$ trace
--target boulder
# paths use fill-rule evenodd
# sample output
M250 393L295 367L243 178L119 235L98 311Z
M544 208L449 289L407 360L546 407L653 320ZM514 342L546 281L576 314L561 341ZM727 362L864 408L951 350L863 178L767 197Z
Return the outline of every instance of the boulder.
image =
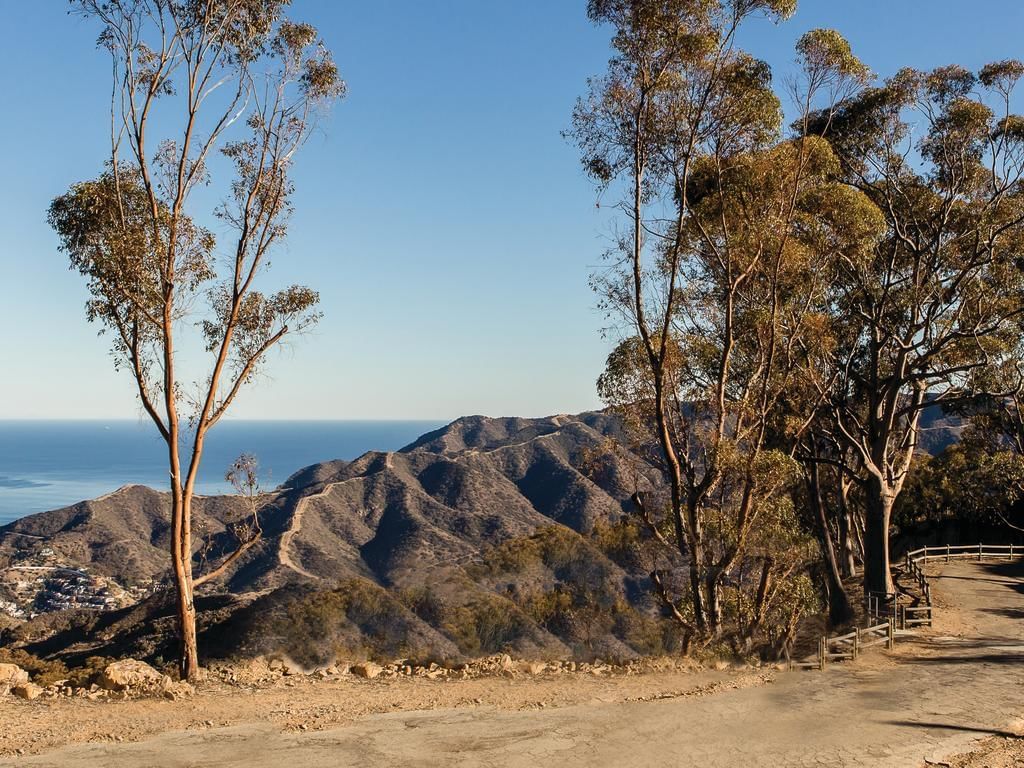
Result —
M23 682L12 687L11 692L18 697L27 700L33 700L39 697L43 692L43 688L30 682Z
M126 659L109 664L101 674L99 680L99 686L107 690L116 691L122 691L130 688L138 690L155 689L162 689L164 685L164 675L144 662L133 659Z
M371 662L367 662L354 665L351 668L352 673L360 677L368 679L373 679L377 677L382 673L383 669L381 666Z
M29 675L25 670L14 664L4 663L0 663L0 695L4 695L11 690L12 687L29 682Z

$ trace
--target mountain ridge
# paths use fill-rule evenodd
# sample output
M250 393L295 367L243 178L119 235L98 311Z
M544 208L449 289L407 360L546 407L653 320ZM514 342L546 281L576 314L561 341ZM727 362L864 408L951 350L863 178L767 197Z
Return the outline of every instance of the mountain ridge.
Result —
M288 654L313 660L343 653L372 654L410 652L449 657L504 649L538 655L627 656L670 648L678 639L651 596L648 567L636 554L642 533L631 521L634 492L664 493L659 474L640 457L620 447L609 451L609 440L623 436L619 419L604 411L534 418L468 416L428 432L395 452L368 451L354 460L330 460L303 467L261 498L262 539L219 580L200 590L204 600L215 606L206 619L207 645L224 653L277 651L266 638L277 637ZM0 641L57 649L47 605L83 610L72 619L71 653L98 653L115 641L110 629L101 641L84 639L99 622L135 639L131 652L153 655L167 649L172 631L158 641L135 626L127 633L121 621L138 621L140 604L159 603L167 583L168 495L143 486L126 486L106 496L18 520L0 528L0 611L20 608L19 625ZM231 522L247 513L243 500L229 495L196 498L197 573L232 549ZM959 437L960 422L936 412L925 419L928 450L935 452ZM24 588L26 569L59 567L87 572L91 587L37 570L36 581ZM130 618L96 620L95 595ZM683 571L679 555L667 552L664 566L669 574ZM75 594L86 594L92 602L76 603Z
M422 652L449 656L502 648L527 650L536 655L564 655L568 646L582 651L571 627L548 625L523 611L525 601L572 587L574 562L547 564L540 555L508 572L494 573L487 557L512 541L532 548L531 537L541 537L543 547L556 541L562 559L601 560L609 604L618 601L636 613L635 621L659 621L654 606L631 585L639 577L600 555L590 539L596 524L611 524L626 512L632 491L622 479L633 470L606 457L602 481L592 478L589 464L619 427L616 418L601 412L535 418L464 416L394 452L370 451L351 461L331 460L304 467L264 497L260 515L264 539L237 562L223 580L202 592L257 597L273 605L260 610L285 615L344 586L387 608L412 644L427 644ZM167 584L167 495L142 486L128 486L104 497L22 519L0 528L0 571L22 562L55 562L85 569L125 587ZM233 497L207 497L196 500L196 527L214 555L231 550L229 524L245 511L241 500ZM367 617L346 606L344 643L381 645ZM596 646L623 656L638 653L608 628ZM46 631L46 615L21 626L17 640L30 646ZM255 627L241 644L259 644ZM482 625L506 620L504 630ZM197 553L197 573L204 565Z

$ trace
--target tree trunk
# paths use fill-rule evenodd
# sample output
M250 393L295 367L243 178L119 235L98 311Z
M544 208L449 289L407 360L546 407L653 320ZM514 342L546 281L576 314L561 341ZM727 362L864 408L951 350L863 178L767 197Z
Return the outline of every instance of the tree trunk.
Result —
M716 637L721 633L722 613L720 579L716 568L705 577L706 591L707 630L711 637Z
M744 649L748 652L753 646L754 637L761 629L768 611L769 596L772 585L772 569L774 562L772 558L766 558L762 565L762 569L750 623L745 628L741 628L744 639Z
M695 625L699 633L705 633L707 630L707 612L706 612L700 568L697 559L697 555L691 551L690 555L689 572L692 604L694 615Z
M807 486L810 500L819 530L819 540L824 561L829 607L829 621L832 627L847 623L853 616L853 611L844 587L821 492L819 465L812 460L807 472Z
M867 483L866 492L864 559L864 591L889 594L894 592L894 588L891 573L889 551L889 526L894 497L888 488L884 486L880 479L872 475Z
M659 362L652 356L651 363L655 378L655 393L656 421L659 441L669 472L672 512L677 548L684 557L688 554L692 605L695 626L701 634L707 630L706 612L701 586L701 564L703 556L702 537L699 514L691 499L686 500L686 520L683 516L684 506L682 475L680 464L673 445L666 415L666 405L663 386L664 371Z
M855 575L856 569L851 513L848 496L849 486L840 475L839 482L839 539L840 551L839 556L840 572L843 578L848 578Z
M191 547L191 538L190 527L187 523L191 510L191 500L179 488L172 492L172 534L170 547L175 583L179 637L179 671L181 679L195 681L199 675L196 623L196 616L192 578Z

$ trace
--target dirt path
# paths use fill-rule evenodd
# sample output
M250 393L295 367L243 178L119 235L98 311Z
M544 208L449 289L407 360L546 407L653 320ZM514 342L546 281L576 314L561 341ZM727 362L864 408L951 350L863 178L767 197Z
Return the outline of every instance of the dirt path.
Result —
M308 571L293 561L290 554L290 547L292 539L301 531L303 517L305 512L305 507L309 500L324 496L332 490L336 483L328 483L322 490L314 494L300 498L295 505L290 526L280 537L278 553L280 563L285 566L304 576L314 580L319 580L318 576Z
M779 673L771 685L730 685L731 676L721 677L714 695L656 698L666 676L650 675L593 681L570 678L516 681L495 680L435 685L434 692L480 692L481 703L452 701L428 711L421 692L391 690L419 710L366 715L347 726L317 731L286 730L260 707L261 696L234 695L235 726L212 729L200 720L213 699L200 697L190 703L196 723L191 729L168 719L165 733L138 743L77 745L21 760L16 765L76 767L276 766L297 763L305 768L411 766L639 766L696 765L712 768L742 766L874 766L914 768L969 749L978 738L1016 732L1024 709L1024 620L1024 565L964 564L945 565L932 584L940 616L933 631L901 643L893 654L868 653L855 664L831 666L825 673ZM104 718L108 727L117 727L118 706L79 707L78 718ZM295 708L308 705L307 691L280 692ZM345 707L354 689L335 690L335 705ZM631 696L639 685L649 688L652 696ZM545 709L529 698L544 696ZM138 712L130 701L122 713ZM181 711L181 705L171 705L165 711Z

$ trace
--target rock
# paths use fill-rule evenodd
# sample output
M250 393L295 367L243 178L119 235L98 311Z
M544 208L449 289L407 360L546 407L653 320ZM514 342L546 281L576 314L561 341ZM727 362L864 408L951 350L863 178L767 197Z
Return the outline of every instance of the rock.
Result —
M264 674L271 669L271 666L263 656L256 656L249 660L246 666L248 671L254 674Z
M352 673L360 677L368 679L373 679L379 676L384 669L380 666L371 662L367 662L354 665L351 668Z
M0 663L0 695L5 695L13 686L29 682L29 676L27 672L15 664L4 663Z
M99 686L107 690L116 691L122 691L129 688L146 690L162 688L165 676L154 668L144 662L133 659L126 659L109 664L101 674L98 682Z
M186 681L179 681L177 682L172 682L164 686L162 693L163 697L172 701L176 701L182 699L190 697L195 693L194 687Z
M33 700L39 697L43 693L43 688L30 682L22 682L12 687L11 692L18 697L27 700Z
M546 670L547 665L541 662L532 662L522 661L519 666L520 671L533 676L541 674Z

